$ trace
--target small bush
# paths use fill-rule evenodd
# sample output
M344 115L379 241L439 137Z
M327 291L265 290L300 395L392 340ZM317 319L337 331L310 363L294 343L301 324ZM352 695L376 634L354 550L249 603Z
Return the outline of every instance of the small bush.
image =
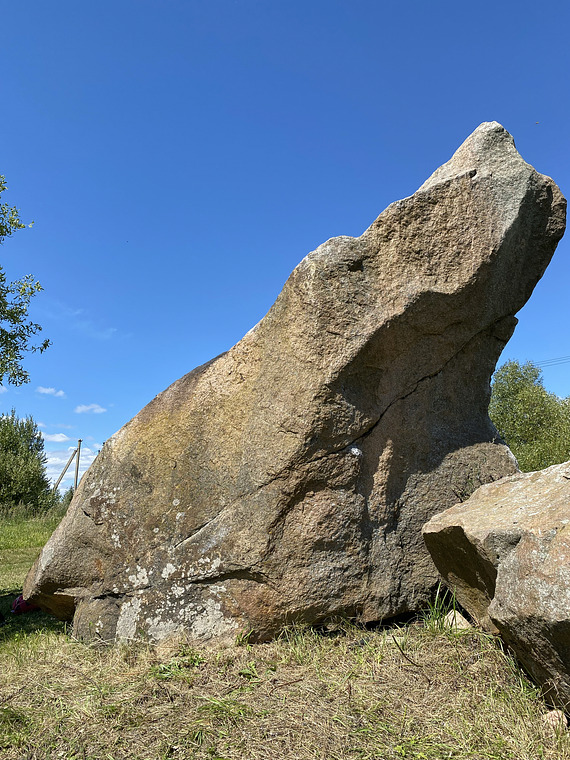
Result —
M522 472L537 470L566 461L570 458L570 399L558 397L544 388L540 369L530 361L522 365L515 361L508 361L495 371L493 380L489 414L500 435L515 455Z
M14 408L10 413L0 416L0 511L6 513L14 509L29 515L45 513L54 507L59 503L59 496L53 492L45 470L46 456L44 452L44 441L38 428L31 416L22 419L17 417Z

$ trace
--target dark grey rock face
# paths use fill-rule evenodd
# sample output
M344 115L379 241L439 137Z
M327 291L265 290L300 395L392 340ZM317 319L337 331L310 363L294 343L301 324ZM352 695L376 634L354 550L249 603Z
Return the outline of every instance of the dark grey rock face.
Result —
M522 161L509 134L496 122L481 125L415 195L390 205L359 238L339 237L326 242L297 265L267 316L227 353L186 375L157 397L110 440L83 479L67 515L28 576L24 594L55 614L73 620L77 635L109 639L147 636L156 641L180 630L199 638L232 636L245 629L261 640L292 620L315 622L340 613L371 621L414 609L426 600L438 576L421 539L421 525L479 485L517 470L509 450L499 442L487 415L490 374L517 321L514 316L530 296L563 233L565 202L555 184Z

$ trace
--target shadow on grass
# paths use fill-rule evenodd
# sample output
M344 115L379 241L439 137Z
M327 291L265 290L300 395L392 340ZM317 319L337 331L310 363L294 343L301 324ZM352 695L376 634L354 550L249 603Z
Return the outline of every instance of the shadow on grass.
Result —
M66 623L39 610L16 615L11 612L12 603L22 591L17 589L10 590L2 589L0 593L0 611L4 618L4 622L0 626L0 644L11 639L24 635L43 632L48 633L66 633Z

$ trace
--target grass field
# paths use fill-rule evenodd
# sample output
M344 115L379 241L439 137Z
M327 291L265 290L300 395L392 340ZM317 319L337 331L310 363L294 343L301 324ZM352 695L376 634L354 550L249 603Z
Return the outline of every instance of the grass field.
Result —
M441 604L406 625L367 630L341 622L320 630L290 628L275 642L251 646L246 643L220 648L196 647L182 640L154 647L142 643L103 648L86 645L74 640L62 624L41 613L13 616L8 611L28 569L57 521L56 516L45 519L0 521L0 608L9 620L0 629L0 759L5 760L154 760L158 758L220 760L312 760L393 760L494 759L531 760L570 759L570 740L567 731L549 728L542 719L548 708L509 656L489 637L476 631L453 632L443 625Z

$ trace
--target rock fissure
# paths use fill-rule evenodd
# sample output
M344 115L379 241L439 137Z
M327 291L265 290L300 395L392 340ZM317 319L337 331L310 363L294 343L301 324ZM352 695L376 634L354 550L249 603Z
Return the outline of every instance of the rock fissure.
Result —
M435 371L426 375L415 382L414 387L410 390L390 401L375 421L342 447L336 450L310 460L314 462L336 453L339 453L357 444L374 432L385 416L394 405L405 400L414 394L422 384L427 381L435 378L439 375L455 360L462 354L471 342L493 330L498 323L503 321L504 317L503 315L500 320L496 320L473 335L451 356ZM515 315L505 315L512 318Z
M271 579L267 574L257 571L252 570L252 568L235 568L210 577L196 578L191 579L190 582L193 585L212 585L222 583L231 580L245 580L252 581L257 584L262 584L273 585Z

